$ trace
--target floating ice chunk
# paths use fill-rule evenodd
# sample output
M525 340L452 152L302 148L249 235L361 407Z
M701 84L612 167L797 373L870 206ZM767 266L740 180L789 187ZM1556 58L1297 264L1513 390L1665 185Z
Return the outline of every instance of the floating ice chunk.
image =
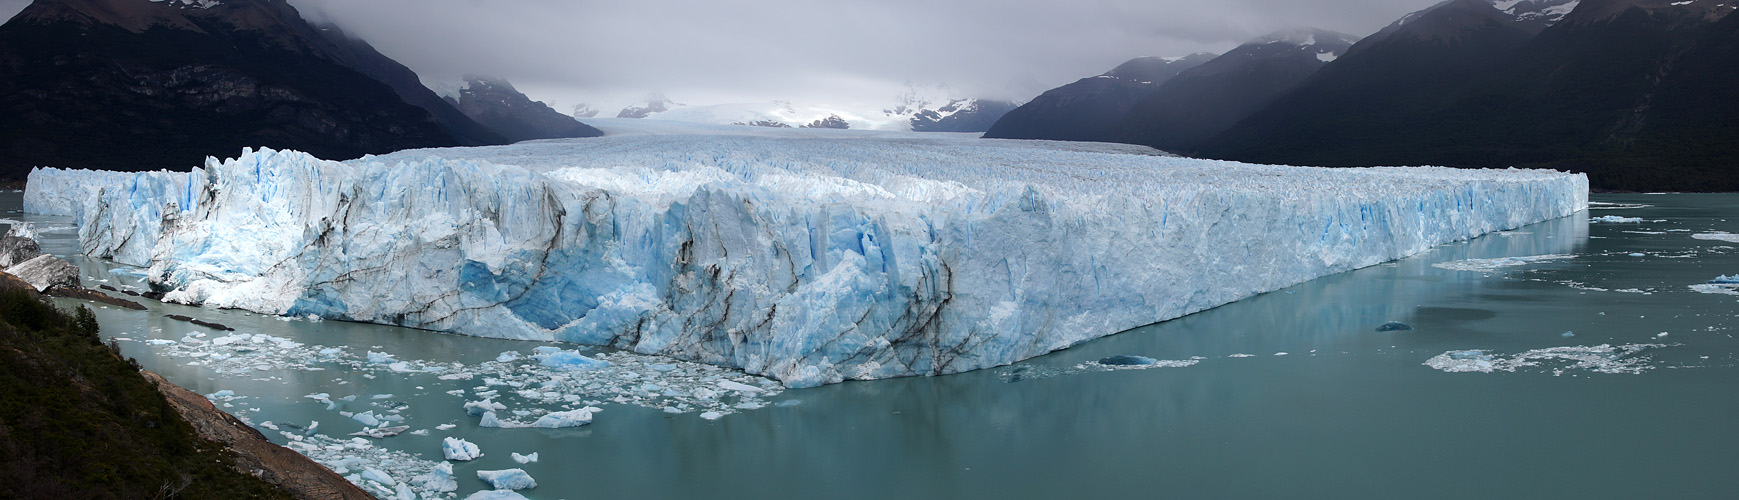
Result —
M504 410L508 409L505 405L494 401L490 398L486 398L480 401L466 402L463 406L469 416L480 416L487 412Z
M509 490L482 490L466 496L463 500L530 500L515 491Z
M1641 218L1615 216L1613 215L1606 215L1608 216L1593 217L1588 220L1592 223L1638 223L1643 222Z
M465 440L448 437L443 439L443 455L448 460L463 461L467 461L475 459L483 455L478 446Z
M1414 329L1411 325L1401 322L1395 322L1391 321L1376 327L1375 331L1380 332L1403 331L1409 331Z
M717 385L724 389L753 394L765 392L762 388L749 385L729 380L720 380Z
M497 490L514 490L531 489L536 487L536 481L522 469L513 468L502 470L481 470L477 471L478 478L488 483Z
M573 371L594 370L610 366L609 362L594 359L583 355L577 351L571 350L562 350L546 354L540 354L540 364L543 366L566 371Z
M1485 259L1474 259L1437 263L1431 266L1443 269L1459 271L1484 272L1494 272L1507 267L1512 267L1541 262L1548 262L1560 260L1573 259L1574 255L1558 254L1544 255L1520 257L1509 257Z
M548 413L535 421L531 426L542 428L561 428L581 426L590 424L593 419L592 413L602 410L594 407L587 407L570 411Z
M1720 241L1732 243L1739 243L1739 234L1730 233L1716 231L1718 232L1702 233L1690 235L1694 239L1712 241Z
M1248 358L1253 357L1256 355L1245 353L1236 353L1228 356L1228 357L1233 358Z
M1646 255L1642 253L1633 252L1628 254L1629 257L1645 257Z
M536 463L539 457L539 453L535 452L528 455L523 455L516 452L511 453L511 458L516 462L521 464Z
M374 468L365 468L360 475L364 479L380 483L390 488L398 484L392 477L384 472Z
M378 364L390 364L395 362L395 356L389 353L377 352L371 350L367 352L367 359L369 363Z
M1464 350L1462 351L1450 351L1427 360L1425 364L1442 371L1449 372L1475 372L1490 373L1497 367L1495 358L1481 350Z
M775 404L776 407L794 407L802 404L802 401L798 399L790 399L782 401Z
M456 491L458 487L457 481L453 476L452 464L448 462L440 462L434 468L426 474L414 477L411 481L423 490L443 493Z
M394 426L370 429L367 429L349 434L352 436L360 436L378 438L383 438L395 436L408 430L410 426Z
M436 429L444 431L457 427L455 424L452 424L441 424L436 426Z
M274 422L270 421L263 421L258 424L259 427L275 431L279 431L280 429Z
M494 428L516 428L525 427L525 424L516 421L499 419L495 411L485 411L481 416L479 423L479 427Z
M363 424L363 425L372 427L375 426L380 425L380 420L372 411L369 411L352 415L351 418Z
M220 390L206 396L209 399L215 399L234 398L236 397L235 393L231 390Z
M1653 368L1650 357L1634 355L1648 349L1668 347L1662 344L1633 344L1613 347L1607 344L1593 346L1573 346L1536 349L1506 357L1494 354L1484 350L1449 351L1431 358L1422 364L1446 372L1473 372L1490 373L1496 371L1514 372L1521 368L1542 366L1549 363L1554 366L1548 370L1556 376L1568 370L1580 370L1611 374L1638 374Z
M725 415L723 413L715 411L708 411L700 414L700 417L707 420L716 420L720 418Z
M1739 285L1739 274L1730 276L1726 275L1721 275L1708 281L1709 284L1726 284Z
M520 353L512 351L507 351L499 354L495 361L500 362L512 362L521 359Z
M164 339L149 339L144 342L151 345L166 345L175 344L178 342L174 340Z
M311 421L307 427L304 432L305 435L313 435L317 430L319 426L319 421Z
M1576 334L1572 331L1566 331L1561 334L1562 337L1566 337L1567 338L1576 336L1574 335Z

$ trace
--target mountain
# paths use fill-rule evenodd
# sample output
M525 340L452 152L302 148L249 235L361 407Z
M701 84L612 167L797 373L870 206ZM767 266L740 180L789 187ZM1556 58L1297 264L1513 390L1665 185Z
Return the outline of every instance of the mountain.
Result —
M1485 90L1472 83L1496 71L1532 38L1534 31L1482 0L1450 0L1408 16L1351 46L1343 55L1270 104L1195 148L1200 155L1265 163L1336 165L1412 164L1421 141L1429 142L1448 135L1460 135L1479 142L1459 143L1457 147L1478 148L1497 131L1484 128L1488 102L1464 101L1461 97Z
M467 116L514 142L538 139L590 137L602 136L602 132L558 111L539 101L533 101L512 87L507 81L476 76L465 76L466 84L457 91L457 95L446 98L449 103Z
M326 54L341 64L388 85L407 103L420 107L430 112L437 124L462 146L497 145L511 142L499 133L473 120L423 84L417 74L402 64L380 53L365 41L353 37L336 25L325 23L315 26L330 45L325 49Z
M1077 140L1105 140L1113 135L1113 125L1135 104L1150 96L1160 85L1187 70L1205 63L1214 58L1214 54L1201 53L1179 58L1144 57L1131 60L1101 75L1087 78L1048 91L1004 115L984 135L988 138Z
M1307 29L1275 33L1242 45L1218 57L1182 72L1163 84L1114 123L1112 140L1146 145L1168 151L1187 151L1261 109L1306 80L1331 61L1338 59L1357 41L1357 37L1324 30Z
M616 118L632 118L637 119L644 118L676 108L686 106L670 100L660 93L654 93L643 99L644 102L630 105L618 112Z
M1015 103L1007 101L972 99L953 99L947 104L935 109L923 109L914 113L909 120L911 130L919 132L965 132L980 133L988 131L999 119L1019 106Z
M1494 7L1508 15L1514 20L1523 25L1537 30L1547 27L1561 20L1579 4L1580 0L1493 0Z
M409 72L363 44L335 43L336 36L306 23L294 8L282 0L224 1L36 0L0 28L0 114L10 118L0 121L0 177L21 179L31 166L46 165L134 170L197 167L207 155L233 156L247 146L298 149L329 158L348 158L409 148L493 142L464 120L442 122L428 110L406 102L399 91L367 74ZM442 126L472 132L462 141Z
M1739 116L1739 104L1730 90L1739 87L1739 58L1734 57L1734 7L1717 0L1583 0L1558 21L1538 30L1489 4L1471 0L1455 0L1411 16L1364 41L1295 90L1198 148L1203 156L1259 162L1337 166L1400 164L1433 164L1472 167L1547 167L1587 172L1594 188L1624 190L1739 190L1739 149L1733 116Z

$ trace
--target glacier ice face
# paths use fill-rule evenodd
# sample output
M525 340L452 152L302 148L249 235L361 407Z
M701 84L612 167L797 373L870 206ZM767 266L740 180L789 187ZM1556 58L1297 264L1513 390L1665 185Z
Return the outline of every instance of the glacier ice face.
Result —
M642 132L578 140L533 141L504 147L415 150L339 163L292 152L261 150L187 172L109 173L39 169L30 174L26 211L75 215L86 254L148 268L150 280L174 301L281 314L383 323L483 336L595 344L743 369L800 388L844 380L952 373L1007 364L1123 330L1184 315L1314 278L1413 255L1432 246L1575 213L1588 207L1585 176L1546 171L1415 168L1328 169L1268 166L1169 157L1128 145L982 140L952 136L771 129L714 134L691 126L663 134Z

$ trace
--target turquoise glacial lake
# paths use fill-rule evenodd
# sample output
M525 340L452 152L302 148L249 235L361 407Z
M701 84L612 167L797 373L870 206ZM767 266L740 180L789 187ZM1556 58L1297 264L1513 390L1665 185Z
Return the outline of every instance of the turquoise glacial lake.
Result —
M486 487L475 471L524 468L538 483L521 494L534 499L637 498L1716 498L1739 491L1733 456L1739 445L1739 286L1709 282L1739 269L1739 195L1598 195L1589 212L1443 246L1408 259L1326 277L1189 316L1117 334L1017 364L956 375L856 382L793 391L740 373L595 348L475 338L400 328L189 307L146 300L147 312L97 307L104 333L144 366L213 399L281 444L294 444L358 477L371 468L401 482L441 461L444 437L477 443L484 456L452 465L460 488L440 498L459 498ZM4 217L32 222L48 250L80 265L87 285L141 290L142 271L81 258L69 219L20 214L21 194L0 194ZM549 411L598 408L592 425L559 429L482 427L463 405L487 398L512 422L528 422ZM614 364L599 372L562 372L537 365L534 348L576 349ZM348 436L363 429L364 413L404 432L385 438ZM1119 354L1163 360L1154 367L1121 367L1097 362ZM165 317L173 313L236 328L222 332ZM536 452L539 460L521 465L511 455ZM1392 321L1411 328L1378 331Z

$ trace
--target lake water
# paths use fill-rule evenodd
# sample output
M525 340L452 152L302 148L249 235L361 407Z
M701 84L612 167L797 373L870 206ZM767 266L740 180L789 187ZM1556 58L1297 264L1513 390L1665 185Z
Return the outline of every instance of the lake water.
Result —
M105 334L151 370L218 401L283 444L298 436L329 462L348 455L366 459L343 464L351 475L370 467L404 477L441 460L441 438L460 437L482 446L483 458L454 464L460 497L485 487L474 471L521 467L539 482L529 498L1250 498L1694 498L1731 496L1739 487L1730 456L1739 445L1738 288L1705 283L1739 268L1739 195L1595 195L1596 207L1587 213L1448 245L1408 259L1304 283L1194 315L1122 333L1018 364L952 376L896 379L787 391L743 374L600 350L585 351L615 363L605 372L554 372L528 357L539 343L481 339L383 326L308 321L146 302L150 311L98 310ZM75 259L89 285L138 286L138 272L77 258L76 236L65 219L19 214L20 194L0 195L0 211L35 224L48 251ZM488 394L507 407L502 416L528 422L544 412L592 406L603 409L590 426L555 430L484 428L461 407ZM415 434L348 442L364 425L340 412L398 416ZM165 313L194 316L272 338L238 336L164 318ZM1118 354L1168 361L1148 369L1119 369L1094 362ZM512 453L539 453L539 461L522 465L509 458ZM1377 331L1392 320L1412 330ZM765 390L725 389L724 381ZM564 383L537 387L552 375ZM305 396L325 392L331 404Z

